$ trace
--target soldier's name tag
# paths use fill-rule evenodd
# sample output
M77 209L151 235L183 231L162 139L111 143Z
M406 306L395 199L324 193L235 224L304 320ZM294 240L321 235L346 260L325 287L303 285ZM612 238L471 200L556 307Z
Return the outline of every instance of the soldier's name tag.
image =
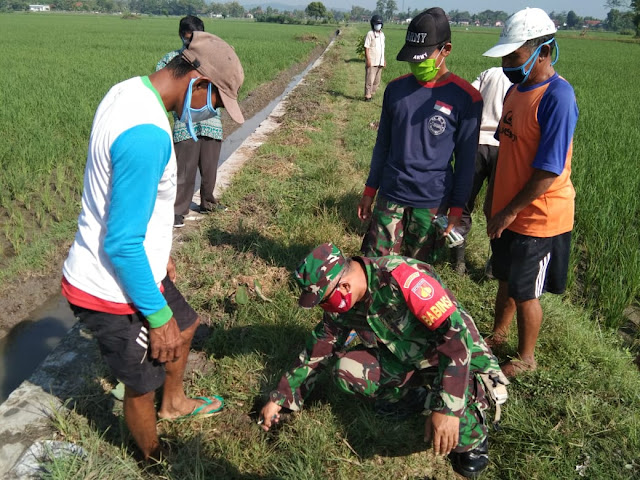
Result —
M406 303L410 310L425 326L431 330L437 329L450 315L456 311L456 307L437 280L424 273L417 270L406 264L402 264L392 271L392 275L398 283L405 299Z

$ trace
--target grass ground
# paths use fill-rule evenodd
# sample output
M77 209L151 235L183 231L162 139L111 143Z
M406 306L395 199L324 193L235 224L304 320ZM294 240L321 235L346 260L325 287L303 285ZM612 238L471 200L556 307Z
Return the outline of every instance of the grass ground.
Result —
M435 457L423 442L423 417L393 423L376 417L367 405L338 393L328 377L321 379L302 413L290 417L279 430L265 435L256 424L257 412L321 315L319 311L296 308L297 291L289 275L303 256L317 244L332 240L348 254L356 254L364 228L354 214L367 172L381 103L380 94L370 103L361 102L364 67L355 57L356 32L349 28L325 60L293 94L282 126L237 176L221 200L230 211L213 214L179 240L175 254L178 266L178 285L193 306L210 324L210 335L197 347L208 360L207 369L190 377L187 386L189 395L216 393L224 395L228 406L215 418L161 424L162 435L173 452L161 467L145 471L132 460L133 444L123 428L121 417L109 410L109 375L97 380L79 403L76 412L54 419L60 438L79 443L89 452L85 460L70 459L53 463L50 478L293 479L455 479L446 460ZM584 473L585 478L627 479L640 476L640 375L615 335L600 329L589 311L573 306L561 297L543 298L545 317L539 343L539 370L514 381L503 415L502 430L490 434L491 463L485 478L567 479ZM469 276L459 277L445 264L437 267L450 287L473 315L482 333L490 332L496 284L482 277L488 244L479 218L470 240ZM496 353L502 359L514 354L516 342L512 335L507 346Z

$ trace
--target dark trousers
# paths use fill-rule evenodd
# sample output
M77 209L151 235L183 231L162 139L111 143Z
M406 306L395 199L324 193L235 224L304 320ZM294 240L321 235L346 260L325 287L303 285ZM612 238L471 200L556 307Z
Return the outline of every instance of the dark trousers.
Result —
M186 215L189 211L189 207L195 190L196 172L198 168L201 176L200 192L201 200L200 207L204 209L212 208L215 203L214 192L222 141L206 137L198 137L198 142L188 139L174 144L177 163L177 193L174 208L174 215Z
M498 154L498 147L494 146L481 144L478 147L475 164L475 170L472 188L470 196L464 209L460 225L456 228L460 234L466 237L470 230L472 224L471 215L475 207L476 198L481 189L485 179L489 182L494 175Z

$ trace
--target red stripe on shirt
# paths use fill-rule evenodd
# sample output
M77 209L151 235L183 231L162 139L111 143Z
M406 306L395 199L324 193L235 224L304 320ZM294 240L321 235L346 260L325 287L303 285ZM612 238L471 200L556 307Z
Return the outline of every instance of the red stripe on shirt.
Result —
M465 80L452 73L450 76L450 82L454 83L460 87L471 96L473 103L483 100L480 92L468 82Z
M137 309L130 303L121 303L108 301L92 295L70 284L63 275L61 282L62 294L72 305L96 311L119 315L129 315L137 312Z

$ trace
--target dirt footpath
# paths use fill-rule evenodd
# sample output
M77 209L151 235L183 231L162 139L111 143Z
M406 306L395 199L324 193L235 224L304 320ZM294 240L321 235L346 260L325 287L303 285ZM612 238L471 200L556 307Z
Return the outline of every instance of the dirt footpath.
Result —
M13 327L22 321L29 319L30 314L49 298L60 291L61 267L72 238L65 248L61 248L62 256L50 272L44 275L32 276L22 279L13 285L3 287L0 293L0 339L6 336ZM310 57L307 61L297 64L282 73L274 80L260 86L239 103L245 118L249 119L264 108L274 99L281 95L294 76L303 71L308 64L316 60L324 50L325 46L319 45L314 48ZM223 109L222 119L225 135L229 135L239 127L230 118Z

